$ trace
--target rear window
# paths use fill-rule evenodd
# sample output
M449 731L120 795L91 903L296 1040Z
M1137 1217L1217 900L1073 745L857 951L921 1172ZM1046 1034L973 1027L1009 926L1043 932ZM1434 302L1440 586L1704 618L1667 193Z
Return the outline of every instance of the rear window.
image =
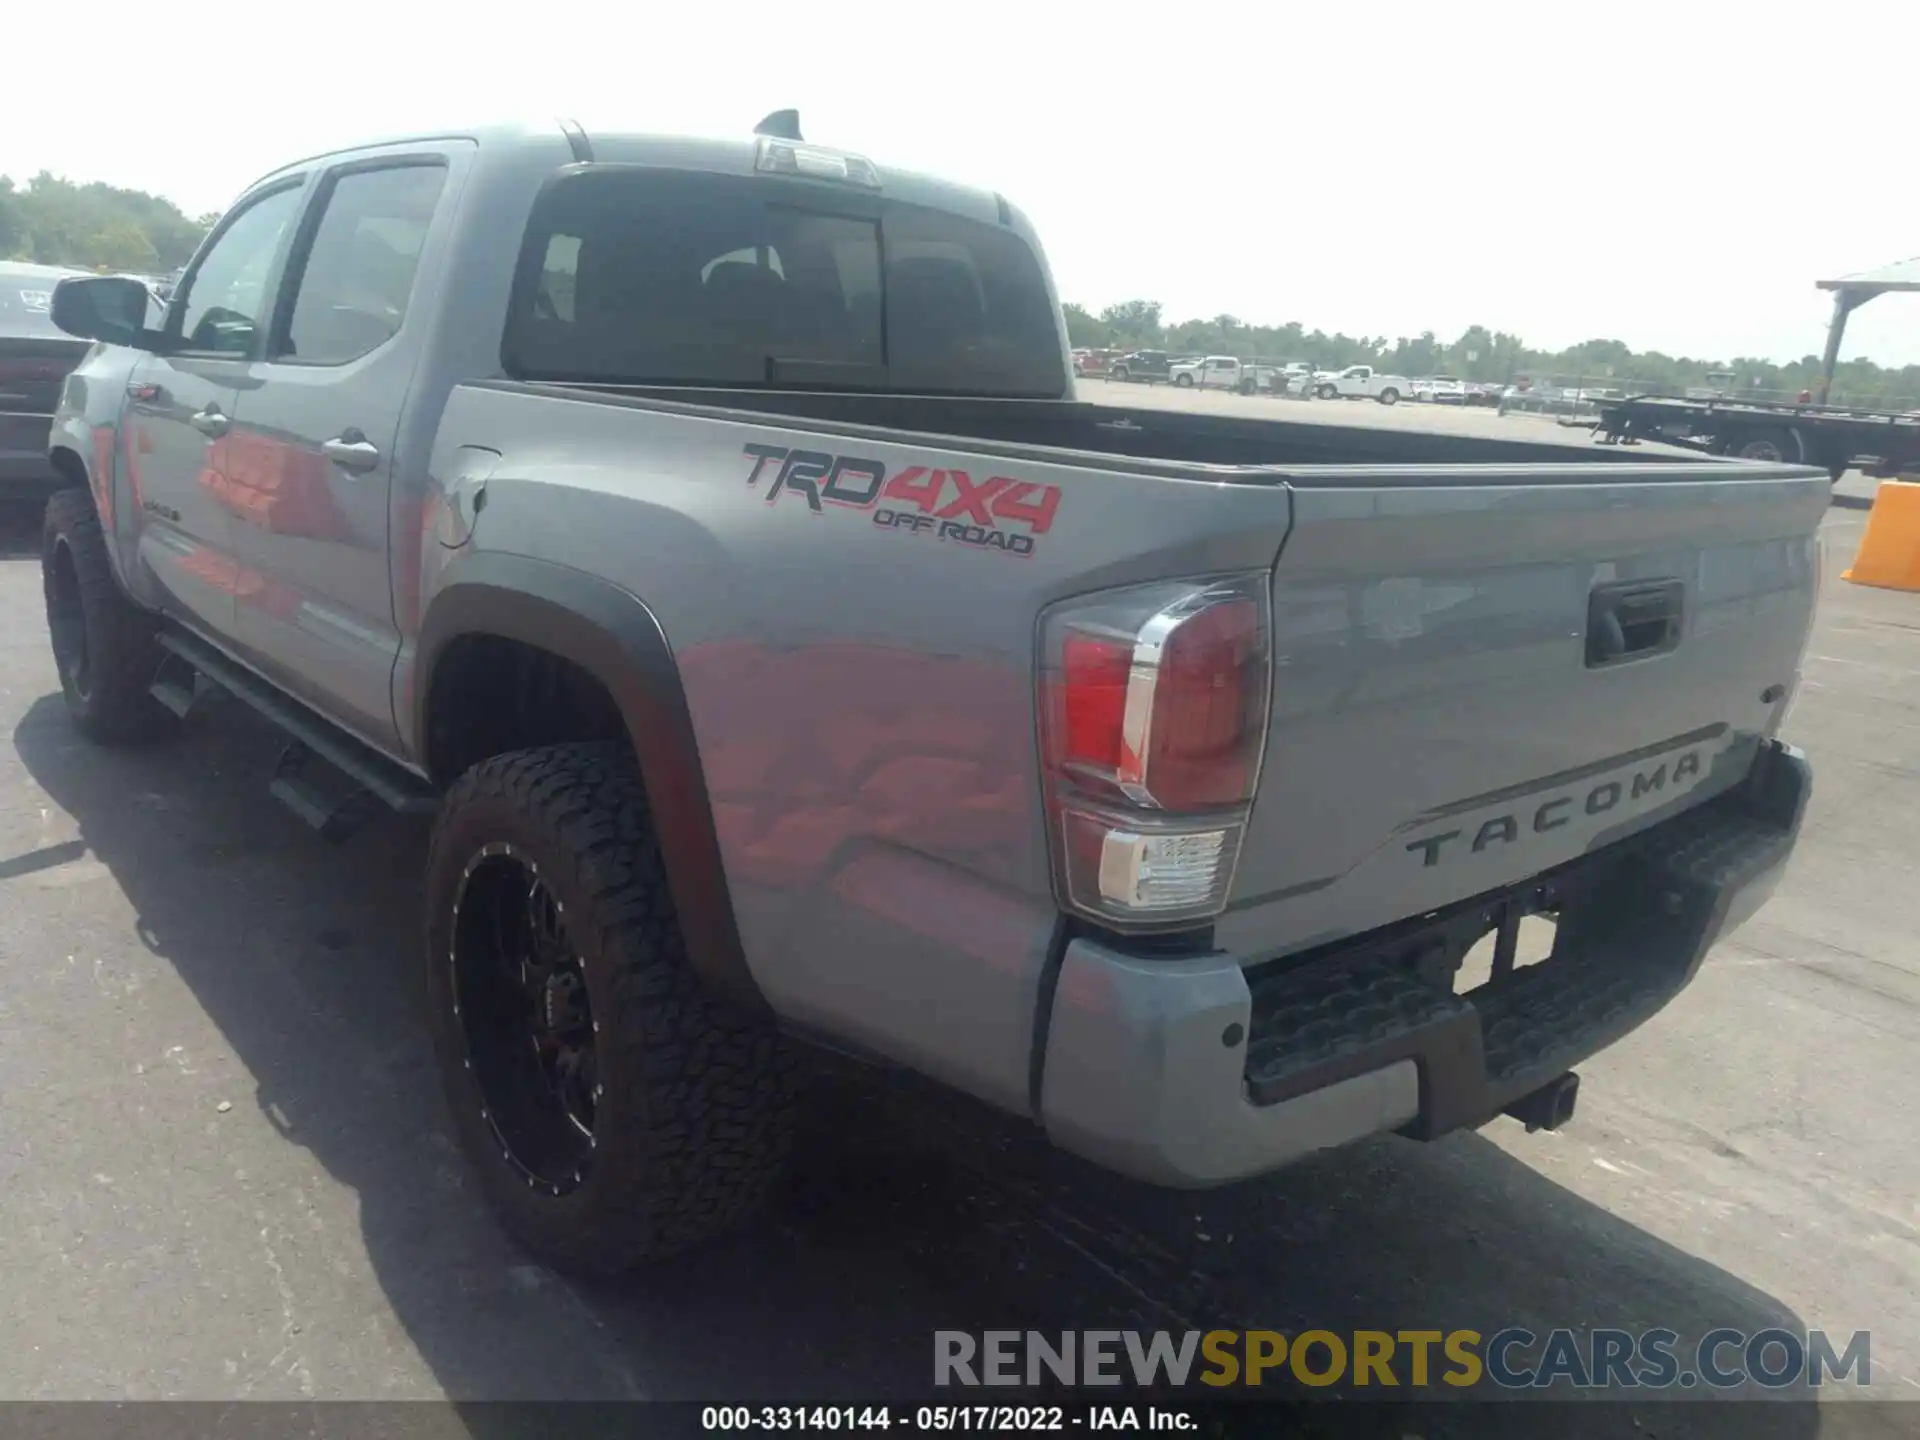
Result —
M871 389L923 393L1050 397L1066 388L1056 323L1038 258L1020 236L998 226L806 182L654 169L608 168L577 171L550 184L534 207L507 324L503 360L516 378L599 383Z

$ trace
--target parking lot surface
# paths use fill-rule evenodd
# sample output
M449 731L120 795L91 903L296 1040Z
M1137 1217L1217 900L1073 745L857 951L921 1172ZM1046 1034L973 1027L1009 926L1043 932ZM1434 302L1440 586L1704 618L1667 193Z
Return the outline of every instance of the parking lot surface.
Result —
M0 1398L880 1398L925 1390L935 1328L1474 1328L1584 1326L1872 1329L1873 1395L1918 1402L1902 1411L1794 1396L1743 1415L1743 1436L1834 1434L1834 1405L1858 1410L1861 1434L1920 1427L1920 939L1915 813L1920 810L1920 596L1858 589L1837 579L1865 517L1834 509L1824 608L1789 733L1817 765L1812 817L1794 866L1772 904L1712 957L1697 983L1649 1026L1583 1068L1580 1116L1567 1131L1529 1136L1509 1121L1429 1145L1385 1138L1228 1191L1183 1196L1122 1184L1049 1152L1022 1128L961 1108L929 1125L922 1100L835 1083L822 1089L814 1139L775 1215L744 1237L618 1285L583 1287L532 1265L499 1235L445 1137L420 1011L417 894L425 831L388 822L337 848L301 829L265 793L277 742L236 707L204 716L164 749L103 753L67 726L45 638L33 516L0 520L0 1326ZM1339 404L1342 422L1504 425L1547 422ZM1554 1433L1622 1433L1619 1411L1577 1405L1549 1426ZM1706 1406L1682 1406L1645 1433L1706 1433ZM1208 396L1201 403L1274 407L1288 402ZM1128 391L1125 403L1175 403L1165 392Z

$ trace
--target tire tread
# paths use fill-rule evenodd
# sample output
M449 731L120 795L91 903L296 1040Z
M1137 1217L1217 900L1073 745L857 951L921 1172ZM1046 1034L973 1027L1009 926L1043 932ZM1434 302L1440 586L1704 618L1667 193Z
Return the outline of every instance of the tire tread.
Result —
M153 739L173 731L178 721L149 692L162 655L155 641L158 621L126 597L112 568L103 531L90 494L76 487L55 492L48 500L44 518L42 552L43 584L51 613L54 579L52 570L58 545L63 539L73 563L87 640L91 689L81 698L62 673L62 687L74 722L87 737L103 744L125 744Z
M599 1136L599 1163L614 1170L568 1229L517 1226L521 1240L563 1269L611 1274L688 1249L734 1226L758 1210L784 1171L794 1115L794 1063L788 1044L771 1025L736 1011L706 993L688 961L639 769L622 743L579 743L501 754L478 764L457 781L446 798L430 857L430 874L465 864L466 856L447 850L449 820L480 805L507 805L550 839L537 863L570 871L564 883L587 913L569 919L590 966L596 954L608 967L613 1013L600 1017L601 1073L627 1076L630 1104L611 1096L600 1112L614 1132ZM475 1158L500 1167L497 1154Z

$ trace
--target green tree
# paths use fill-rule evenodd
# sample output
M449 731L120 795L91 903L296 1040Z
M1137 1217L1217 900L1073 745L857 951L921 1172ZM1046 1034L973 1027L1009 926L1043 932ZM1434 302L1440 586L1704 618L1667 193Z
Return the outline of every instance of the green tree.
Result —
M1110 345L1111 330L1104 320L1097 319L1078 304L1066 303L1061 307L1066 321L1070 345L1079 348L1101 348Z
M189 219L170 201L143 192L94 183L78 184L43 171L21 187L0 176L0 254L47 264L143 271L171 271L186 263L211 224L211 217Z
M1163 337L1161 318L1162 307L1158 301L1130 300L1105 307L1098 318L1107 328L1110 343L1136 348L1158 347Z
M88 256L96 267L141 273L157 269L158 253L146 233L131 223L121 222L101 231L87 242Z
M13 181L8 177L0 175L0 257L13 255L19 243L21 226L20 204Z

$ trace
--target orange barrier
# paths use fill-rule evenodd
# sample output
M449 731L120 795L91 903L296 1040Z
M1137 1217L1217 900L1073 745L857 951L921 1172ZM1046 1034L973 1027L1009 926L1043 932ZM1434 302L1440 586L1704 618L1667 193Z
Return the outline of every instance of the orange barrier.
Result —
M1879 485L1853 565L1841 577L1856 584L1920 592L1920 483L1890 479Z

